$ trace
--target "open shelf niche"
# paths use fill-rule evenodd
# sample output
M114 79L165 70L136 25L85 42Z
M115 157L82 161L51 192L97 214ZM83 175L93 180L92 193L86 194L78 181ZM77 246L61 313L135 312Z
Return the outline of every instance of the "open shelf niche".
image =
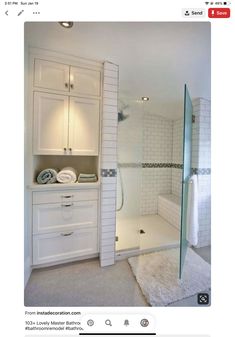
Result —
M33 183L37 185L36 178L40 171L47 168L52 168L60 170L66 167L72 167L76 170L78 175L81 173L91 174L94 173L96 174L99 182L99 156L72 156L40 155L34 155L34 166Z

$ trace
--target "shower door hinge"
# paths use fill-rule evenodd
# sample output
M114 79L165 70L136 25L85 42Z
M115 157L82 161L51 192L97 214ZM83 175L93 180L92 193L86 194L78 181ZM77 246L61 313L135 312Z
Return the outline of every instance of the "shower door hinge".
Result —
M118 236L116 236L115 239L116 243L119 239Z
M195 123L195 115L192 115L192 123Z

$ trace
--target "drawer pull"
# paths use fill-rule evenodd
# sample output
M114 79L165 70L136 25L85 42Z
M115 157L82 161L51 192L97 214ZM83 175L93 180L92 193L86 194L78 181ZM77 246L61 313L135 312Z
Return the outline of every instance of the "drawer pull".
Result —
M62 207L68 207L73 206L73 203L69 203L71 204L61 204Z
M74 196L72 195L63 195L62 198L72 198Z
M61 233L61 236L70 236L75 232L70 232L68 233Z

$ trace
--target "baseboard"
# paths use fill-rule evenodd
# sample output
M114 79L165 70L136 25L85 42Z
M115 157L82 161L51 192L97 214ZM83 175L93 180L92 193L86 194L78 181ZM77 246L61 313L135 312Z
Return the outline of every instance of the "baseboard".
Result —
M24 286L25 288L31 275L32 269L30 259L30 257L29 257L25 260L24 265Z
M50 262L36 265L33 265L32 269L38 269L50 267L62 265L69 263L82 261L91 259L98 258L100 254L96 253L94 254L93 254L77 257L63 260Z

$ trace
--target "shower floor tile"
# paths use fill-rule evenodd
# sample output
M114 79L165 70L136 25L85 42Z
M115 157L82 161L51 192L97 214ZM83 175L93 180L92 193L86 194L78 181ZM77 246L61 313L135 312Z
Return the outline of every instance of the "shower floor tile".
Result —
M159 215L148 215L144 216L134 217L131 218L117 219L117 232L118 240L116 243L116 251L131 250L137 250L135 249L145 250L158 248L175 245L179 244L179 237L180 233L175 227L170 224ZM146 233L140 234L140 229Z

